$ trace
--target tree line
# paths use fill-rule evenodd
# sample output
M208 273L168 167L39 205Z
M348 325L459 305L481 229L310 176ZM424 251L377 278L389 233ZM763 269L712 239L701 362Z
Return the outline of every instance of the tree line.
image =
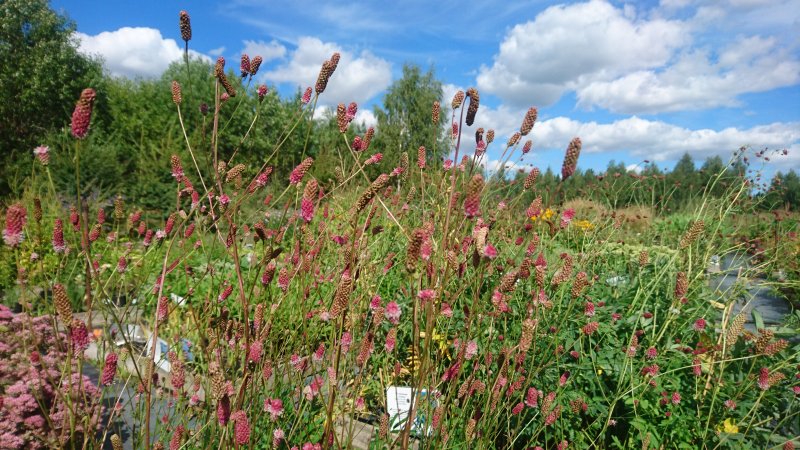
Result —
M183 134L171 93L173 79L180 82L183 92L182 114L189 140L203 151L212 125L208 108L214 104L213 65L200 59L174 62L158 79L130 79L110 77L102 68L102 61L79 53L74 35L75 23L50 8L46 0L7 0L0 4L0 88L11 101L0 102L0 198L16 198L33 182L34 189L45 189L45 178L31 176L37 172L31 151L40 144L50 147L50 175L57 192L75 193L74 151L68 130L70 115L81 89L91 85L98 95L88 143L90 157L82 159L82 194L108 200L120 195L130 203L155 212L169 210L175 193L167 162L173 153L188 161ZM345 143L365 134L365 125L354 123L343 137L338 128L335 113L316 120L302 106L302 91L283 99L272 89L259 97L254 79L239 77L229 65L229 78L241 95L228 99L221 109L219 152L222 160L237 154L236 162L255 168L277 147L280 153L273 177L282 184L293 167L307 155L315 158L312 175L322 182L335 180ZM707 159L699 168L687 153L670 172L650 162L637 171L628 171L622 162L611 161L604 172L580 169L563 184L551 168L544 169L537 182L537 191L550 200L579 197L597 200L615 207L646 203L665 213L684 207L706 189L720 196L731 177L744 175L748 165L740 159L728 167L718 156ZM414 65L404 65L402 76L389 87L381 105L375 107L376 132L370 148L383 152L383 160L367 169L371 176L390 171L410 157L415 160L419 146L425 146L431 161L442 161L450 149L447 99L441 99L442 85L432 69L425 71ZM795 170L778 174L759 191L770 207L799 208L800 182ZM438 100L442 106L440 124L431 121L431 105ZM526 173L510 176L511 189L520 189ZM214 170L210 161L201 159L197 163L206 171ZM724 176L714 184L714 177L724 170Z

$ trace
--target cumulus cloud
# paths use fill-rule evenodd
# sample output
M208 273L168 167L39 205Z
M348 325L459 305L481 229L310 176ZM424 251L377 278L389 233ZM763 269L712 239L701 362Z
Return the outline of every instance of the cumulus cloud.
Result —
M595 81L577 89L578 104L582 106L599 106L614 111L628 113L642 113L712 108L722 106L736 106L737 96L744 93L763 92L800 82L800 61L794 60L784 51L775 50L775 39L756 37L742 38L716 55L704 50L693 51L680 57L676 63L663 70L652 70L636 71L611 81Z
M274 39L270 42L261 41L245 40L244 42L244 47L242 53L249 55L251 59L256 56L261 56L264 62L270 61L284 57L286 53L286 48Z
M790 8L778 9L771 2L734 0L694 4L679 0L663 1L659 7L642 14L629 5L618 8L602 0L592 0L586 3L550 7L539 14L534 20L515 26L505 37L491 67L481 66L477 82L481 89L517 106L523 101L545 106L555 103L566 92L574 92L582 108L600 107L613 112L638 114L735 106L741 94L763 92L800 83L800 58L778 40L781 30L800 19L800 15ZM757 17L760 25L748 24L749 35L740 35L742 27L729 25L738 22L744 17ZM797 0L783 0L782 4L800 4ZM688 13L675 13L690 8Z
M288 62L265 74L266 79L278 83L292 83L301 87L314 86L322 63L330 58L331 54L338 51L341 55L339 64L320 100L326 104L348 103L354 101L360 104L383 92L392 81L391 66L389 62L366 51L362 52L358 55L343 50L334 43L325 42L313 37L303 37L298 40L297 48L291 52Z
M581 122L563 117L559 117L543 121L536 130L534 140L539 148L566 148L567 143L575 136L581 136L584 152L628 151L632 154L658 161L676 159L686 152L699 160L714 155L727 156L743 145L758 148L784 149L797 145L800 140L800 123L776 123L744 129L731 127L720 130L704 129L690 129L662 122L634 117L603 124L595 122ZM800 165L800 155L790 155L789 164Z
M79 49L82 53L103 57L105 67L115 76L136 77L155 77L163 73L172 62L182 59L184 50L174 39L164 39L158 29L144 27L124 27L114 31L102 32L93 36L78 32L75 34L79 41ZM206 56L190 50L190 56L211 60Z
M568 90L574 89L590 80L612 80L631 71L660 66L668 62L676 50L687 43L686 25L682 22L662 19L636 20L630 10L619 9L603 1L592 1L585 3L550 7L542 12L532 21L515 26L505 37L491 67L481 67L477 81L481 89L499 96L505 101L514 103L525 101L544 106L554 103Z

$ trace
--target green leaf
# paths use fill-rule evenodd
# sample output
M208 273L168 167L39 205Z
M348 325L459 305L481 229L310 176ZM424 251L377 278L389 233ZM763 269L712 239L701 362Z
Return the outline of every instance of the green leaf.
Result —
M755 309L752 309L751 314L755 323L757 329L764 329L765 327L762 315Z

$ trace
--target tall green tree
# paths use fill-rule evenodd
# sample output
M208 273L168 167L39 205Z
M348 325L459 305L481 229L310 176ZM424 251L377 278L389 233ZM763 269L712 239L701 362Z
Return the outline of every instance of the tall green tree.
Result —
M77 49L78 44L74 36L75 24L66 17L53 11L46 0L5 0L0 3L0 89L6 101L0 102L0 194L8 194L12 188L11 183L21 175L28 174L32 157L30 153L44 135L69 123L71 112L81 90L86 87L93 86L102 78L102 68L99 62L79 53Z
M443 126L449 114L442 100L442 83L436 77L432 67L424 74L417 65L406 64L403 68L403 75L390 86L385 95L382 107L375 106L375 115L377 119L377 130L374 146L384 152L385 161L390 164L395 164L401 153L408 152L413 161L419 146L425 146L428 152L428 157L438 158L447 153L449 144ZM434 101L438 101L442 104L439 124L433 124L431 113Z

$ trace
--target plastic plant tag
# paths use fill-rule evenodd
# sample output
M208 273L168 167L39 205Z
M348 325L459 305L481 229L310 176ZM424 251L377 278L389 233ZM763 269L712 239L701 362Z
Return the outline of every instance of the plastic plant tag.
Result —
M389 386L386 393L387 399L387 411L389 415L390 430L394 432L402 431L405 427L411 406L412 398L412 388L403 386ZM438 402L428 396L428 391L423 388L419 393L414 405L416 412L411 428L412 433L418 434L423 433L427 425L427 434L430 435L433 430L427 422L427 415L432 413L433 409L438 405Z

